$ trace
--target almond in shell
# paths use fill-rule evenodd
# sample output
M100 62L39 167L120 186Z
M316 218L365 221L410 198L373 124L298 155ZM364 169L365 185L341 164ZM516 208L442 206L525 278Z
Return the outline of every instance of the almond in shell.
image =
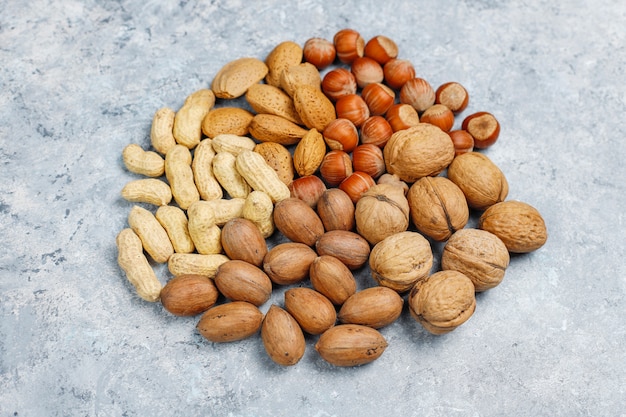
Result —
M221 134L231 134L239 136L244 136L248 134L248 127L254 116L254 115L245 109L234 107L219 107L211 110L204 118L202 122L202 131L208 138L213 138Z
M197 325L197 329L201 335L210 341L215 342L229 342L241 340L249 337L257 333L262 325L263 317L263 313L254 305L250 303L242 301L235 301L212 307L203 314Z
M275 142L263 142L255 146L254 151L262 155L268 165L274 169L282 182L289 186L293 182L294 176L293 158L289 150L285 146Z
M272 305L264 317L261 329L261 336L264 347L269 357L276 363L283 366L290 366L294 365L300 361L304 354L306 345L304 335L298 323L287 311L276 305Z
M287 68L281 73L280 86L289 96L293 97L297 86L308 85L319 90L321 89L321 77L318 69L313 65L307 62L306 62L296 65Z
M313 128L308 131L301 139L298 143L294 151L293 158L293 162L296 172L301 176L313 175L321 165L325 155L327 147L322 134L317 129Z
M239 97L244 95L249 87L261 81L268 73L269 69L265 63L257 58L249 57L243 57L230 62L224 65L217 73L212 83L211 88L216 97L224 99L230 99Z
M302 122L295 108L292 98L281 89L272 85L266 84L255 84L249 88L246 94L246 99L256 114L271 114L280 116L296 124L301 124Z
M300 85L295 88L293 95L294 103L296 110L305 126L310 129L314 128L321 132L323 132L327 125L331 122L336 119L336 114L334 105L324 94L321 90L309 85Z
M249 126L249 134L259 141L264 142L275 142L284 145L292 145L298 143L308 130L282 117L271 114L256 114Z
M303 50L300 45L292 41L285 41L275 46L275 47L268 55L265 60L267 66L269 71L266 77L266 83L272 86L279 86L282 73L285 69L299 64L302 62L303 54Z
M315 346L316 350L324 360L335 366L356 366L366 364L372 362L380 357L388 346L387 342L380 332L370 327L354 324L343 324L332 327L321 335Z

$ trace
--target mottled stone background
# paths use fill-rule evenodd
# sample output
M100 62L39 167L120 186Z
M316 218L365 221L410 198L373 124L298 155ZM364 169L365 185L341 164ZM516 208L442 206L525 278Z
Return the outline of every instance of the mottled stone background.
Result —
M502 416L625 416L626 276L624 154L626 3L612 0L447 1L212 1L0 0L0 376L0 416ZM303 361L291 368L279 368L268 358L258 337L232 344L210 344L195 332L196 318L176 318L137 297L117 265L114 237L125 224L131 205L119 197L120 188L135 176L124 170L119 153L129 142L147 146L152 113L161 106L178 108L190 92L208 86L217 70L228 61L245 55L263 58L279 41L331 36L344 26L358 29L366 39L382 33L398 41L401 57L412 60L419 75L436 85L455 79L465 85L472 95L468 112L486 110L495 113L503 126L500 141L485 153L504 170L510 184L510 198L529 202L543 213L551 236L545 246L533 254L514 256L502 285L478 297L478 307L471 320L448 336L429 336L406 312L400 320L382 331L390 346L378 361L360 368L336 369L319 359L310 336ZM358 273L360 287L373 285L366 270ZM271 302L282 303L280 290Z

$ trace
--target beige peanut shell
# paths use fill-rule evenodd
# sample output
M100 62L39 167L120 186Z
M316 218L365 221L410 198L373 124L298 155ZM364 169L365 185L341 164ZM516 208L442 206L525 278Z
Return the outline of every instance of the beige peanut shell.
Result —
M162 155L166 155L169 150L176 145L176 141L173 135L173 129L175 114L175 112L172 108L164 107L157 110L154 115L151 126L150 137L151 143L155 150Z
M194 202L200 200L200 195L194 181L193 171L191 167L192 161L191 153L187 147L177 144L168 151L165 158L165 171L166 177L171 189L173 197L176 202L181 209L186 210Z
M156 263L165 263L174 252L173 247L165 230L158 221L152 212L140 206L133 206L128 216L128 224L141 240L144 249Z
M172 196L171 190L168 184L156 178L147 178L130 181L121 189L121 196L126 200L130 202L151 204L157 206L164 206L170 203Z
M128 228L121 230L116 239L116 243L118 250L118 263L120 267L125 273L128 280L134 287L138 295L143 299L150 302L154 302L159 300L162 285L156 276L155 272L144 254L141 240L132 229Z
M155 214L156 218L166 231L171 243L172 243L175 253L192 253L196 249L189 233L187 216L183 210L175 206L165 205L158 208Z

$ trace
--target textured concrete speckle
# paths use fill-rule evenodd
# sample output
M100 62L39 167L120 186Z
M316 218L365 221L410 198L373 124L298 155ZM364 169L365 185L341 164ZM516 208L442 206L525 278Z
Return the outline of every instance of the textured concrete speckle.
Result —
M624 416L626 369L624 364L626 280L624 219L626 167L622 160L626 98L623 76L626 65L626 5L609 0L461 1L445 5L435 1L284 2L206 1L16 1L0 0L0 114L0 235L0 416L354 416L402 415L411 416ZM538 252L513 256L502 285L477 297L478 309L468 322L447 336L430 336L405 312L398 321L381 330L390 345L379 361L359 368L337 369L324 362L314 350L315 337L308 336L305 357L295 367L279 368L266 356L260 337L229 344L208 343L195 331L196 318L177 318L138 298L116 263L115 235L124 227L130 206L118 193L134 175L124 170L120 151L131 142L147 148L153 111L164 106L178 108L189 93L208 86L220 66L240 56L264 57L281 40L305 41L314 35L329 38L343 27L354 27L367 38L383 33L399 43L401 56L414 62L418 74L436 86L451 79L464 83L471 95L469 111L491 110L502 124L501 140L485 153L507 174L511 199L525 200L539 209L548 224L549 240ZM357 274L360 289L373 285L365 269ZM282 301L282 287L261 310ZM168 279L166 266L155 265L159 278ZM433 247L438 258L443 245Z

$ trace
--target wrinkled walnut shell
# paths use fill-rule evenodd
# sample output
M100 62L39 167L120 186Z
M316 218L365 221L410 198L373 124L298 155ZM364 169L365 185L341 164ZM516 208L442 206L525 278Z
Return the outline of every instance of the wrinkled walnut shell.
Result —
M406 231L409 223L409 204L402 188L392 184L376 184L363 194L357 203L355 211L356 227L358 233L366 239L370 244L374 245L387 237L400 232Z

